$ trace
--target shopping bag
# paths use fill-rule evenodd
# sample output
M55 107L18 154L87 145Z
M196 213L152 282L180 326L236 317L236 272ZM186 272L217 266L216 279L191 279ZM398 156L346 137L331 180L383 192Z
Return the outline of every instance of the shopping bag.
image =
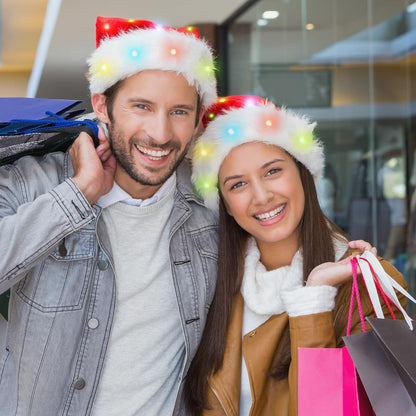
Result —
M390 360L386 352L377 338L376 334L372 331L366 331L368 332L351 335L343 339L354 363L371 404L377 416L416 416L416 411L415 404L405 387L396 368Z
M0 130L0 166L11 163L23 156L30 155L43 155L50 152L59 151L65 151L82 131L87 132L93 139L95 146L98 146L98 126L93 120L72 117L85 110L73 110L73 106L81 102L75 101L44 99L17 99L13 98L0 99L0 107L9 108L5 115L1 115ZM58 113L46 110L41 118L22 118L28 115L39 115L47 106L56 109ZM21 118L14 118L7 120L7 117L18 113L17 105L20 105ZM6 107L9 101L10 108Z
M382 345L389 359L396 369L405 387L413 401L416 405L416 331L410 331L405 322L401 320L395 320L372 318L367 318L375 334Z
M30 119L35 120L44 118L47 111L50 111L66 119L74 117L74 114L81 114L85 112L85 109L74 110L74 108L81 104L81 100L54 99L42 98L16 97L0 97L0 125L5 124L14 119ZM75 113L72 111L78 111Z
M298 416L358 416L371 416L375 415L350 356L348 350L344 348L298 348ZM364 319L362 315L356 273L356 260L353 266L353 288L351 296L347 334L350 334L354 298L357 299L363 330L365 330Z
M298 348L298 416L354 416L358 415L365 416L370 416L374 415L366 393L358 376L353 362L347 349L343 348Z
M346 346L350 354L372 406L378 416L390 416L394 415L407 416L416 415L416 366L414 354L416 350L416 334L413 330L412 320L401 306L393 289L397 284L384 270L374 255L365 253L357 258L361 268L362 276L367 288L370 299L374 307L377 318L366 318L374 330L343 337ZM401 310L404 316L404 320L385 319L381 309L378 292L388 304L391 303ZM398 290L407 296L411 301L416 300L401 287Z

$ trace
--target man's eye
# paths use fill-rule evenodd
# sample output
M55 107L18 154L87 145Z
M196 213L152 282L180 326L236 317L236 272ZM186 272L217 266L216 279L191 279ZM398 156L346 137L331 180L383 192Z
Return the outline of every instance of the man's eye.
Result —
M147 105L143 104L137 104L137 108L142 109L148 109Z
M174 113L174 114L183 115L188 113L184 110L178 109L179 110L175 110Z

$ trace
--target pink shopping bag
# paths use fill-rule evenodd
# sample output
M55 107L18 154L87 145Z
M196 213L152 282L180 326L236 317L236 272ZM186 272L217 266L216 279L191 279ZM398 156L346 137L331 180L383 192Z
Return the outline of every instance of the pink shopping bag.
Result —
M298 416L371 416L375 415L347 348L298 348ZM361 307L357 282L357 262L352 260L353 274L353 288L351 297L347 335L350 333L354 297L356 296L363 328L365 330Z
M374 414L365 391L358 376L354 365L347 349L343 348L298 348L298 416L373 416Z

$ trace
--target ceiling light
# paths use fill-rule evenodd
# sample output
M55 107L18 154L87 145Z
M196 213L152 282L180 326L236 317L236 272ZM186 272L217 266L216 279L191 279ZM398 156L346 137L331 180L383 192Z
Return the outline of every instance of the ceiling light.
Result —
M313 30L315 27L313 23L309 23L305 25L305 29L309 31Z
M279 12L278 11L274 11L271 10L263 12L262 17L264 19L275 19L279 16Z
M268 24L267 20L263 19L258 19L257 21L257 25L260 26L266 26Z
M413 2L415 3L409 5L406 9L406 10L409 14L415 12L416 10L416 2Z

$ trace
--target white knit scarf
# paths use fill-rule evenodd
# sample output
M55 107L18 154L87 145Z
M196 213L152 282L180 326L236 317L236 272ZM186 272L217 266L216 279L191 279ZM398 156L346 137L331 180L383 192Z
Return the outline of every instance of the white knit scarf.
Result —
M242 295L247 306L254 312L261 315L268 315L279 314L285 311L281 296L281 291L292 290L303 286L303 258L301 248L296 252L290 265L281 267L274 270L268 271L260 261L260 253L254 238L250 238L247 245L247 252L245 260L245 268L241 291ZM348 244L335 239L334 244L336 255L336 260L339 260L345 252Z

